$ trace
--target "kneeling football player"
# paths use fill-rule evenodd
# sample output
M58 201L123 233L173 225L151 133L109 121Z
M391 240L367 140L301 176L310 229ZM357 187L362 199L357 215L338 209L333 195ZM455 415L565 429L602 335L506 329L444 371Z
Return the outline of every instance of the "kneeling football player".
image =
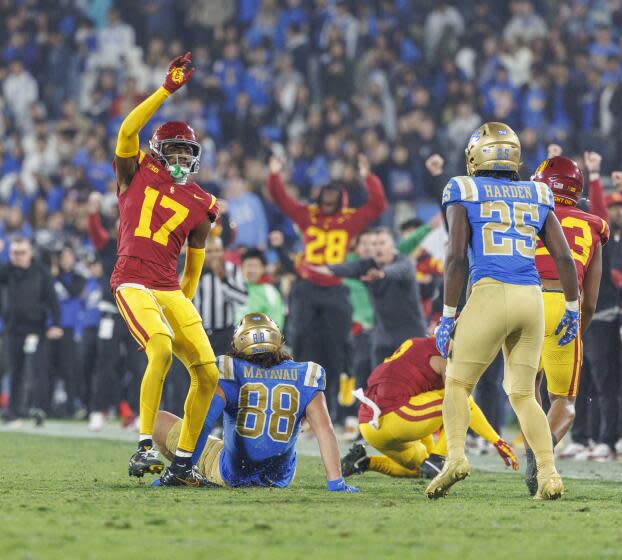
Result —
M418 477L433 478L441 471L447 451L445 434L443 430L435 443L432 435L442 428L442 407L444 395L444 374L447 361L441 357L433 338L413 338L405 341L396 351L372 372L365 390L359 389L355 394L361 402L359 409L360 430L366 442L382 453L382 456L367 456L364 446L355 443L342 461L343 476L348 476L369 470L397 477ZM518 465L517 457L507 442L503 441L486 419L481 410L470 396L471 421L470 428L489 442L493 444L507 465L516 470Z
M326 382L324 369L314 362L295 362L283 349L284 338L276 324L266 314L252 313L244 317L234 333L231 352L217 359L220 379L192 459L196 469L214 486L242 487L251 486L287 487L293 480L296 468L296 443L299 433L301 420L306 417L317 438L327 477L328 491L357 492L357 488L346 484L341 473L338 445L326 404L324 392ZM166 411L160 411L157 417L154 439L163 454L171 460L176 448L181 428L181 419ZM223 440L209 436L214 424L222 414L224 429Z

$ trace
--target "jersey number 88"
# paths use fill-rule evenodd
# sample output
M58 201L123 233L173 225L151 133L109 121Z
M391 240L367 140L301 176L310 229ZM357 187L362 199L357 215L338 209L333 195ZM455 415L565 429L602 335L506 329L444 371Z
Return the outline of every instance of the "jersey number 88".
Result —
M280 384L273 387L270 392L267 386L260 383L247 383L240 388L239 401L239 410L236 422L236 430L240 436L256 439L263 434L266 427L268 411L271 410L267 433L270 438L278 442L287 442L291 437L294 428L300 400L298 389L292 385Z

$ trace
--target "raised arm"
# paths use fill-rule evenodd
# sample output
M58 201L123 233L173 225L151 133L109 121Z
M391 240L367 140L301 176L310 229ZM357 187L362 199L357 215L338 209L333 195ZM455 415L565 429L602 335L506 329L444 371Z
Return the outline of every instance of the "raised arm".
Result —
M101 206L101 194L98 192L94 192L89 195L88 204L88 212L87 233L96 250L99 251L107 244L110 239L110 235L102 223L100 214Z
M414 251L422 242L433 229L427 224L423 224L412 232L401 239L397 245L398 253L402 255L408 255Z
M339 448L330 417L327 408L324 393L320 391L315 396L306 408L306 417L317 439L323 463L325 468L327 481L327 487L329 491L353 492L358 492L357 488L346 484L341 472Z
M359 233L377 219L384 211L387 207L387 201L383 185L379 178L375 175L371 173L369 161L363 154L359 154L358 159L359 173L365 184L368 195L367 202L361 207L356 210L349 222L353 225L354 235Z
M139 132L147 123L168 97L187 82L194 71L190 68L191 60L191 55L189 51L183 56L179 56L171 62L163 85L130 112L123 122L119 130L115 154L115 171L120 195L127 189L137 169L139 162Z
M585 151L584 156L585 165L589 175L589 208L591 212L608 222L609 218L606 205L604 191L600 177L600 168L602 157L596 152L591 152Z
M308 211L308 207L290 196L286 191L281 179L282 163L280 159L274 155L270 157L269 168L270 174L267 182L268 190L272 198L274 203L279 209L284 214L293 221L301 228L307 227Z

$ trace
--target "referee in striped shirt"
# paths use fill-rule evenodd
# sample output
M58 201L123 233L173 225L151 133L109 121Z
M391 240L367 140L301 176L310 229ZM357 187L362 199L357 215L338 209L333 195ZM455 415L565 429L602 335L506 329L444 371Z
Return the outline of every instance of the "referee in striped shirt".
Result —
M225 261L223 244L220 237L208 236L204 266L197 291L193 301L202 318L203 324L216 356L224 354L230 350L237 314L239 307L245 305L248 297L240 268L232 263Z

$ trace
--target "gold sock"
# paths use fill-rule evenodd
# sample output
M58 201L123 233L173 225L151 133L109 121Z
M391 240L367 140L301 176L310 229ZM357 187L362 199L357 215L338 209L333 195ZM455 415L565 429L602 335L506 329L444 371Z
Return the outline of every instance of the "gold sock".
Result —
M145 349L148 361L146 369L141 383L140 394L140 434L152 434L154 429L155 421L160 404L163 386L167 374L172 362L172 342L170 337L162 334L154 334L147 342Z
M368 470L388 475L394 477L417 477L419 473L419 469L409 469L399 464L388 457L384 456L372 456L370 458Z
M527 441L535 456L537 465L539 471L549 470L554 471L553 447L550 429L547 418L542 409L536 400L534 394L513 393L509 395L510 403L518 418L523 433Z
M488 442L495 444L500 439L499 435L489 423L481 410L472 397L469 397L469 401L471 418L469 427Z
M472 385L447 377L445 385L445 392L443 404L443 423L447 438L448 456L449 459L457 459L465 457L465 449L466 435L470 420L469 396L472 389Z
M215 363L208 363L192 366L188 369L191 379L190 387L186 399L184 406L184 415L179 439L178 448L190 452L194 451L198 437L203 427L205 420L218 380L219 374Z

